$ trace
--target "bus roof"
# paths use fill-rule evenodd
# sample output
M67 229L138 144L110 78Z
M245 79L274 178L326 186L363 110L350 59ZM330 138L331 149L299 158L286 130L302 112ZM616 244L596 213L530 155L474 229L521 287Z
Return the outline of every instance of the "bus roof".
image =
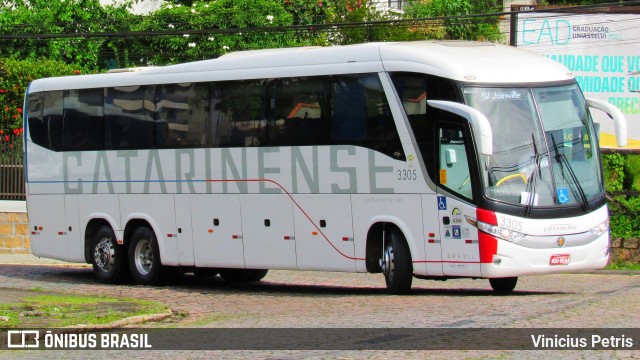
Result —
M144 68L131 71L92 75L42 79L34 81L30 88L31 92L49 90L154 84L288 77L390 71L407 71L431 74L455 80L473 83L530 83L568 80L574 78L569 70L559 63L534 53L508 46L482 42L458 41L418 41L414 42L387 42L328 47L305 47L234 52L215 59L165 66Z

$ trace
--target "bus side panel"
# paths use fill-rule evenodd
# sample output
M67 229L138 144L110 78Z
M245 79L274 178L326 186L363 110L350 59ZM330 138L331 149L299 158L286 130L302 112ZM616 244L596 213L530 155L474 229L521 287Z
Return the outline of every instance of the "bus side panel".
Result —
M440 232L440 218L438 215L438 196L435 194L424 194L421 196L422 200L423 218L426 243L425 246L425 263L428 276L443 276L442 247L442 238Z
M236 194L219 194L213 195L200 194L191 196L191 212L193 228L193 248L196 267L210 267L245 268L240 203L240 197Z
M292 202L288 194L251 194L247 195L240 195L245 263L247 268L258 269L296 269L296 249L292 210Z
M120 221L120 211L119 196L115 194L85 194L78 197L78 209L81 233L74 235L79 237L74 243L70 252L79 251L78 255L84 260L84 241L86 228L90 220L97 219L106 220L110 225L114 231L123 230L123 227Z
M477 277L481 276L480 265L479 235L477 229L465 220L465 215L475 217L476 211L475 207L460 201L452 197L448 197L440 196L438 200L438 214L440 225L440 231L442 242L442 248L443 270L445 276L462 276Z
M349 194L320 194L306 195L294 195L295 204L293 208L296 238L297 265L299 270L322 270L355 272L353 229L351 215L351 200Z
M161 260L162 264L175 266L179 265L179 260L177 244L178 240L179 242L175 219L175 210L174 195L170 194L126 194L120 195L121 223L126 225L130 220L137 219L144 220L148 222L157 239L160 252Z
M191 195L186 194L182 195L174 195L175 207L175 219L178 237L177 246L179 262L181 266L191 266L195 265L193 242L192 214L191 211Z
M65 207L65 200L64 195L29 195L27 207L29 218L29 227L31 232L30 239L32 253L36 256L64 260L68 260L68 246L67 237L63 230L66 218Z
M415 275L427 275L424 258L425 250L424 245L421 200L420 196L413 194L353 194L352 199L352 206L356 257L364 259L366 255L366 248L367 234L372 225L379 222L386 222L395 224L402 232L410 250ZM360 272L366 272L364 261L358 261L356 270Z
M80 226L78 199L78 195L65 195L65 209L66 221L63 225L63 229L59 231L65 233L66 231L68 252L67 257L68 261L85 262L83 250L83 232Z

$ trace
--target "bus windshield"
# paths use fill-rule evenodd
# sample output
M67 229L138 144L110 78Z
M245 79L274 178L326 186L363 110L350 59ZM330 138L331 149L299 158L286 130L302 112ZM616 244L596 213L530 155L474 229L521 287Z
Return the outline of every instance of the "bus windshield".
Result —
M584 99L577 84L560 86L527 88L487 87L465 87L463 91L466 103L483 113L491 124L493 135L493 154L482 158L483 190L488 198L503 202L522 205L528 208L571 205L580 204L585 208L589 208L589 200L603 192L597 142L593 125Z

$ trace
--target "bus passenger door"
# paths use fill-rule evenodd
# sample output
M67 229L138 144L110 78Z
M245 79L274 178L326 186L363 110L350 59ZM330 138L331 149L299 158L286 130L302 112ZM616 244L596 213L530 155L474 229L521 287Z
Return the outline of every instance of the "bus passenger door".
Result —
M295 203L293 208L296 237L297 267L302 270L355 271L353 228L351 218L351 202L349 194L304 194L294 195Z
M438 158L437 163L436 182L438 186L438 193L436 201L440 230L443 272L444 276L480 276L480 268L479 247L477 230L465 220L465 215L475 218L475 207L470 204L473 200L472 177L469 164L467 146L471 146L468 133L464 126L464 122L439 122L436 129Z
M246 194L240 195L245 263L247 269L296 269L296 247L292 211L292 199L285 193L275 194Z

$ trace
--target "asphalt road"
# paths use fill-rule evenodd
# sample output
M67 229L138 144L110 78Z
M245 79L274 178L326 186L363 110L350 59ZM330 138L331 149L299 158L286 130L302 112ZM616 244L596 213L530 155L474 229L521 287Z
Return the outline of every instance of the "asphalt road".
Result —
M415 279L412 294L404 296L387 296L382 275L315 272L271 271L261 283L229 285L216 278L187 277L180 284L169 287L149 287L130 284L108 285L97 283L89 266L76 264L67 265L31 263L27 264L0 264L0 287L15 289L39 289L78 294L103 294L116 297L131 297L156 301L167 304L179 315L168 321L143 326L155 327L162 326L196 328L430 328L435 327L458 328L640 328L640 275L636 273L601 272L586 274L565 274L521 278L515 291L508 295L495 295L486 280L451 280L444 282L426 281ZM147 351L73 351L65 353L65 357L88 359L139 357L153 359L160 355L184 358L325 358L458 358L535 358L552 356L562 358L640 358L640 352L624 350L588 351L420 351L408 349L403 351L244 351L223 352L217 351L175 351L169 352ZM47 358L56 352L13 351L11 358Z

